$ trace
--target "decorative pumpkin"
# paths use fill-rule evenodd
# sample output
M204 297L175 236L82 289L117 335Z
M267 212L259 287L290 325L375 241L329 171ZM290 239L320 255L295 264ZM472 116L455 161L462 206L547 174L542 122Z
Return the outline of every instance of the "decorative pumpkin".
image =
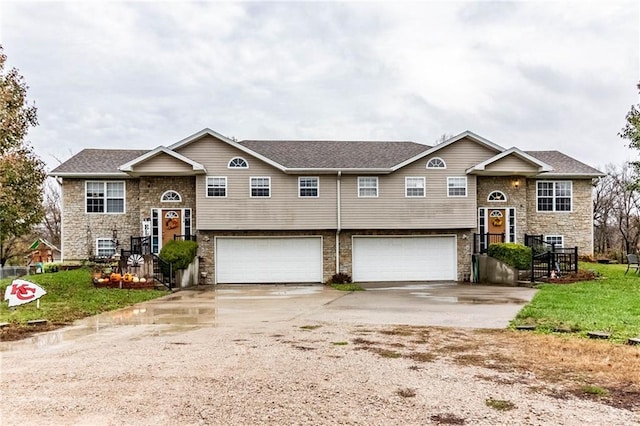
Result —
M143 277L139 279L140 284L141 283L145 283L146 281L147 280Z
M125 273L122 277L122 281L125 282L132 282L133 280L133 275L130 273Z
M111 283L112 282L120 282L122 278L121 274L117 273L112 273L110 276Z
M136 283L137 283L141 280L136 276L133 277L133 282Z

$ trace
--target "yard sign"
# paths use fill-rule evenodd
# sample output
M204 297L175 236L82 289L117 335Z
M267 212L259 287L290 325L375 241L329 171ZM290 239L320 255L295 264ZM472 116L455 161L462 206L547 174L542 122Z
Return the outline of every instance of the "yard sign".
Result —
M5 291L4 300L8 300L8 307L12 307L22 305L37 300L46 294L45 290L36 284L21 279L17 279L12 282L11 286L8 286Z

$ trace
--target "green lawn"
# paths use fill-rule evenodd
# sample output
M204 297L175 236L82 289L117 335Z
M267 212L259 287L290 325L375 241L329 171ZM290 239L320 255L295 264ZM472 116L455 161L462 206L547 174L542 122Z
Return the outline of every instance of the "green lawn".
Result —
M77 319L103 312L129 306L136 303L156 298L167 294L167 291L151 290L130 290L99 288L95 288L92 283L92 279L88 268L27 276L22 279L36 283L46 290L47 294L40 299L40 310L36 306L36 301L25 305L9 308L6 301L0 304L0 322L7 322L23 324L30 320L45 319L54 324L67 324ZM0 294L4 297L5 288L11 284L12 279L5 279L0 281Z
M612 334L611 339L617 341L626 341L629 337L640 337L640 276L631 272L624 276L626 265L608 265L589 263L581 263L579 268L594 270L600 274L600 279L570 284L542 284L532 301L520 311L512 325L536 325L536 330L545 333L553 332L558 329L569 329L578 334L585 335L589 331L605 331Z

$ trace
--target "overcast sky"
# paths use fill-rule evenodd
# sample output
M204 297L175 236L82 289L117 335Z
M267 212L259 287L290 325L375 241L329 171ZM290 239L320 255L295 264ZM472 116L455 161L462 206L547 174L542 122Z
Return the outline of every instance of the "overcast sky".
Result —
M514 146L527 150L559 150L595 167L638 158L617 135L631 105L640 102L636 85L640 77L640 18L638 2L442 2L402 3L328 2L256 3L234 2L5 2L0 3L0 39L10 66L16 66L29 84L29 98L37 104L40 125L28 134L31 142L50 169L84 148L119 148L148 149L171 144L206 127L236 139L304 139L409 140L432 145L443 134L456 134L468 129L506 148Z

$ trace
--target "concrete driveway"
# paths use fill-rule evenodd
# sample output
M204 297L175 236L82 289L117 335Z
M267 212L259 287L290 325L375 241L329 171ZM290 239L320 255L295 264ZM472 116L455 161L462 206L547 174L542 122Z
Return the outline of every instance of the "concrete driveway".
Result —
M73 326L34 336L23 341L0 343L0 350L9 350L30 345L40 346L72 341L78 338L105 337L112 333L160 333L205 327L254 327L264 323L309 322L331 322L347 324L399 324L478 328L503 328L534 295L536 290L526 288L468 285L452 283L375 283L363 285L368 291L356 292L341 292L322 285L226 285L181 291L161 298L116 311L105 313L78 321Z

